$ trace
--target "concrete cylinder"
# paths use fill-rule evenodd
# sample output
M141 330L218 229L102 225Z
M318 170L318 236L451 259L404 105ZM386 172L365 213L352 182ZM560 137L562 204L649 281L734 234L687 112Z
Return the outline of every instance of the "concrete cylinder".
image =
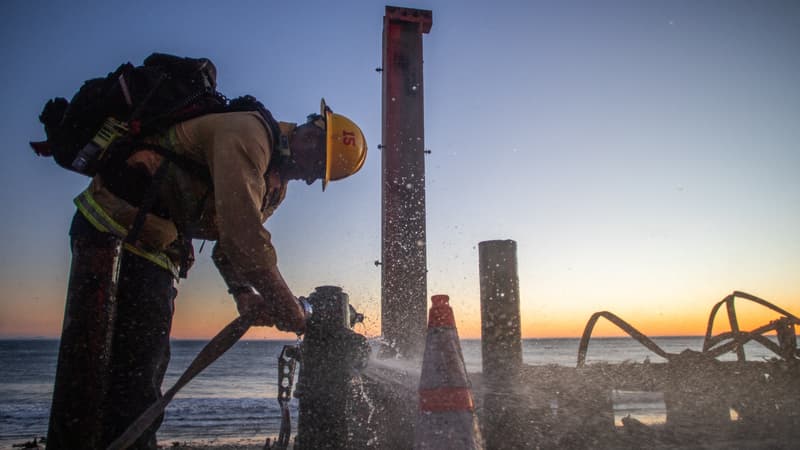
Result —
M508 433L509 428L515 429L523 408L517 394L517 389L522 358L519 284L517 268L516 242L512 240L494 240L479 243L479 265L482 343L482 357L484 413L484 436L486 449L511 449L528 447L523 433Z
M517 373L522 364L521 330L519 284L517 268L517 246L514 240L495 240L479 242L481 323L482 341L482 371L487 382L504 380L511 374Z

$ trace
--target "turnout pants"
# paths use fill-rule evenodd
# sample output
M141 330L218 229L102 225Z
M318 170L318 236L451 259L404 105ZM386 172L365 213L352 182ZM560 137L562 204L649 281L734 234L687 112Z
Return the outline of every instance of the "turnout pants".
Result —
M117 437L150 405L161 397L161 385L170 358L169 339L176 292L171 273L142 258L123 250L119 238L97 231L80 213L76 213L71 227L72 261L48 432L47 448L52 450L103 449ZM160 418L134 443L133 449L156 449L156 432L161 422Z

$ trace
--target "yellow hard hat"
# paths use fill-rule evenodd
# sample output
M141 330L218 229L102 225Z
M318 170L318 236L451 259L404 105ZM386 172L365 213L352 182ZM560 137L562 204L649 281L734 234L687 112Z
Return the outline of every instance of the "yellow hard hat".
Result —
M359 171L365 162L367 151L367 144L362 131L353 121L342 115L333 112L326 104L324 98L321 101L321 111L320 115L324 118L326 134L326 166L322 186L323 192L329 182L345 178Z

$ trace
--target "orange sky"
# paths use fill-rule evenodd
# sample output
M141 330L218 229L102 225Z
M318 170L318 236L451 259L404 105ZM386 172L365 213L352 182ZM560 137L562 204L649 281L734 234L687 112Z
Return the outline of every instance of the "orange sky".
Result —
M704 335L710 309L725 296L721 295L703 301L686 308L649 308L639 309L626 303L617 303L619 309L577 304L570 308L556 302L549 306L534 307L535 302L522 300L522 338L579 337L592 313L601 310L609 310L648 336L689 335ZM223 291L202 299L198 298L196 287L190 286L177 298L172 337L179 339L208 339L237 316L233 301ZM4 307L0 316L0 337L57 337L60 332L64 300L44 301L47 289L41 288L43 292L33 292L28 301L15 303L13 315ZM480 312L479 301L450 296L461 338L480 338ZM742 299L737 299L736 306L740 328L746 330L761 326L779 317L777 313ZM355 330L372 338L380 335L380 313L376 301L360 303L351 299L355 307L366 316L365 323L358 325ZM279 332L273 328L260 328L252 329L245 337L251 339L295 339L293 334ZM601 317L594 329L593 337L626 336L624 332ZM790 295L764 298L796 315L797 308ZM714 332L728 331L728 319L724 306L717 314Z
M799 107L796 7L755 8L748 2L688 2L658 9L643 1L610 5L606 8L565 6L557 2L515 2L514 8L462 7L456 2L429 2L436 18L431 32L424 37L425 171L427 294L450 294L462 338L479 337L478 243L489 239L517 240L523 337L579 336L592 313L608 309L648 335L703 335L710 307L734 290L746 291L800 315L800 182ZM154 50L212 59L219 69L220 90L230 97L249 93L263 100L279 120L299 121L318 108L320 98L360 125L371 147L361 172L322 191L319 185L292 184L284 203L267 222L283 276L296 295L306 295L320 285L341 285L368 323L357 329L372 337L379 334L381 234L382 104L382 77L373 70L381 62L383 4L370 2L320 2L317 8L297 8L292 2L226 2L229 23L256 23L264 17L282 16L281 27L219 27L219 16L165 2L156 15L134 3L52 2L45 8L28 6L28 2L8 2L0 28L10 45L0 46L1 61L9 61L0 124L8 151L0 152L3 214L0 229L0 336L59 336L70 260L67 231L74 209L72 201L89 181L29 152L26 142L45 138L37 119L47 98L72 95L87 77L102 76L126 60L137 64ZM189 280L180 282L173 337L208 339L237 314L235 307L210 259L211 243L198 256ZM276 71L267 57L277 49L299 49L303 56L287 60L293 71ZM775 317L759 309L740 312L742 329L760 325ZM293 338L273 330L254 330L252 338ZM321 29L335 38L336 53L318 42ZM600 321L596 335L620 335L619 331ZM84 17L80 33L67 33L77 16ZM343 27L330 19L345 16L359 27ZM137 20L109 21L104 17L121 12ZM142 28L148 29L147 39L129 39ZM192 26L175 27L190 13ZM320 78L317 67L331 68ZM60 60L57 71L44 69Z

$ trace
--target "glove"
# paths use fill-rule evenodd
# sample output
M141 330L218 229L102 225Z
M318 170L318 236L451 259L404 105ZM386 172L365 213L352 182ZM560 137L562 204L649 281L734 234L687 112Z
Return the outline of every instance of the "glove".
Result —
M299 335L305 333L306 321L306 313L304 309L297 298L292 295L276 299L274 320L277 328L283 331L289 331L294 332Z
M272 326L275 324L273 318L275 313L270 306L258 292L253 287L240 288L233 292L239 314L244 317L249 316L253 319L252 326Z
M307 316L304 309L298 300L292 295L285 296L278 298L270 298L268 302L256 289L250 286L247 286L229 290L234 296L240 316L251 316L253 326L273 326L282 331L290 331L299 334L304 334Z

